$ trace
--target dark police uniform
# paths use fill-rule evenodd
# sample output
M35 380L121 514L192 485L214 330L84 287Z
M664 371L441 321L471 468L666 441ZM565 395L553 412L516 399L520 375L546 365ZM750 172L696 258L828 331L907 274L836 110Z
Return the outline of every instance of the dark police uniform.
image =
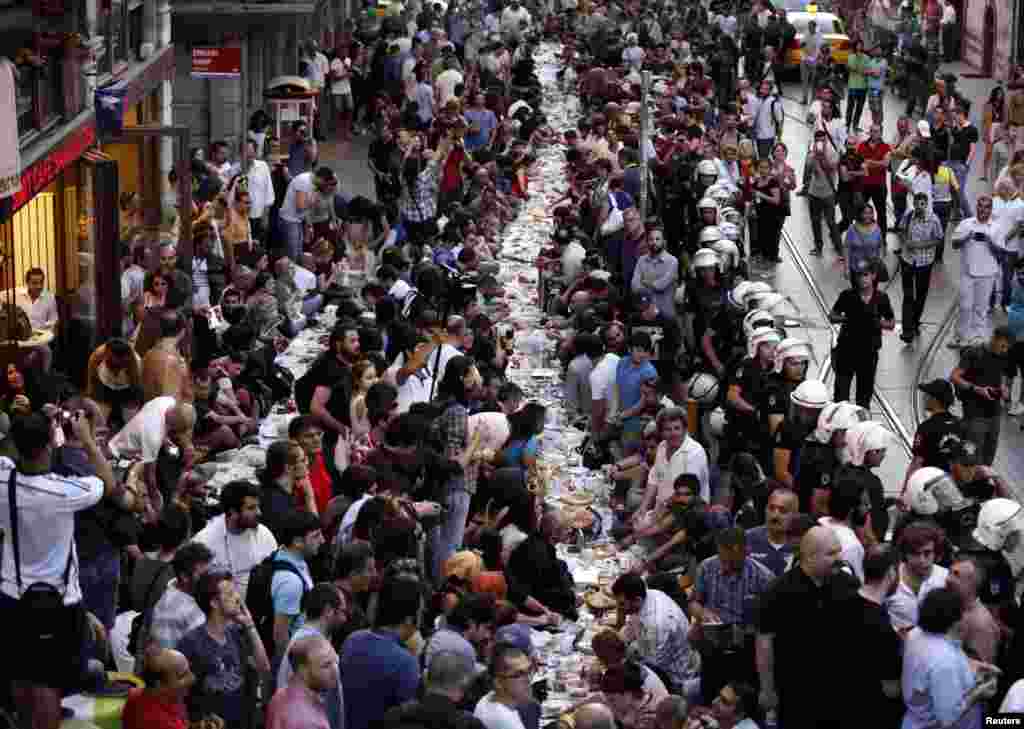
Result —
M924 467L937 467L949 473L951 455L965 438L961 420L947 411L934 414L922 422L916 431L913 446L913 455L922 459Z

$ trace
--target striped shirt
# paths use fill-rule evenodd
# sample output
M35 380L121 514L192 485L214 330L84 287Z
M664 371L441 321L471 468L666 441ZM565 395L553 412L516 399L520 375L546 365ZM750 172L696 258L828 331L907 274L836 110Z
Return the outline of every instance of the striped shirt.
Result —
M722 568L721 559L717 556L712 556L701 563L698 568L694 595L701 605L716 612L724 625L752 625L754 603L775 577L768 569L752 558L745 558L741 570L727 574Z
M932 210L926 211L923 220L915 215L915 211L911 209L906 212L900 224L900 231L905 242L932 240L940 240L944 238L944 233L941 222L936 214ZM904 263L917 268L930 265L934 262L936 254L936 247L913 248L904 244L900 255Z

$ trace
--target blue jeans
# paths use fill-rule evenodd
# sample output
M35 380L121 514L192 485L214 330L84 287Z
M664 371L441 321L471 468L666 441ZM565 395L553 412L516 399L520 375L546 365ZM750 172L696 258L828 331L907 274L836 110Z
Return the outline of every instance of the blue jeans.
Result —
M116 609L120 575L120 555L117 549L101 553L91 560L79 563L79 580L83 598L82 602L85 609L94 614L109 632L113 629L116 617Z
M961 217L965 219L974 216L973 209L966 193L967 181L967 177L969 170L966 163L951 161L947 163L956 176L959 187L959 192L961 208Z
M278 223L279 233L282 246L287 257L297 263L302 252L304 238L304 231L302 222L295 223L279 218Z
M433 564L434 568L433 579L440 584L442 564L454 554L462 544L472 496L464 489L462 477L460 476L448 482L447 489L448 497L446 505L447 511L442 514L440 525L432 530Z

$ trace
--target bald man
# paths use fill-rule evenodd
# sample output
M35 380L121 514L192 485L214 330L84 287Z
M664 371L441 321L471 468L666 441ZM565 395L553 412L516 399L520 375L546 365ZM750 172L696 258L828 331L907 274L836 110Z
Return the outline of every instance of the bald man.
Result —
M574 714L574 729L615 729L616 724L614 716L610 708L603 704L594 702L584 704L577 709Z
M156 464L161 453L165 451L170 455L177 449L176 459L184 469L190 468L194 457L193 444L193 432L196 416L194 407L190 403L178 401L175 397L163 396L149 401L110 441L108 447L115 458L143 462L143 476L151 499L160 494ZM163 506L154 504L158 510Z
M556 547L566 530L561 513L555 508L544 513L537 532L529 536L511 552L506 569L510 595L524 596L516 602L518 607L532 613L557 614L574 620L577 616L576 601L572 577L556 554Z
M846 604L856 596L859 585L856 579L838 570L841 552L839 541L829 527L815 526L806 533L800 543L800 562L776 580L762 595L757 621L756 662L761 684L760 704L767 710L779 710L779 724L789 729L840 726L844 705L844 683L835 670L809 671L808 657L819 653L822 642L835 635Z
M326 708L321 695L338 684L338 657L330 642L321 636L311 636L296 641L289 647L287 658L293 667L293 674L287 686L278 688L267 709L266 729L330 729Z
M158 649L144 659L144 669L142 677L146 685L145 689L131 692L124 707L121 721L123 729L188 729L189 725L185 703L185 699L195 681L187 658L179 651L168 649Z
M183 309L187 310L191 308L192 294L192 281L189 275L178 267L178 255L176 246L167 243L159 248L159 271L166 278L168 285L166 300L167 307L175 309ZM191 271L191 261L186 263Z

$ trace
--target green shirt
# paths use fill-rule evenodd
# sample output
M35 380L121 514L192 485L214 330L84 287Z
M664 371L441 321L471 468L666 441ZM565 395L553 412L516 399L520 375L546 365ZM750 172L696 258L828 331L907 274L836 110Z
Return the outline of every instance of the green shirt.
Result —
M847 61L848 75L848 90L862 90L866 89L866 79L864 72L868 59L866 55L862 53L854 53L849 56Z

